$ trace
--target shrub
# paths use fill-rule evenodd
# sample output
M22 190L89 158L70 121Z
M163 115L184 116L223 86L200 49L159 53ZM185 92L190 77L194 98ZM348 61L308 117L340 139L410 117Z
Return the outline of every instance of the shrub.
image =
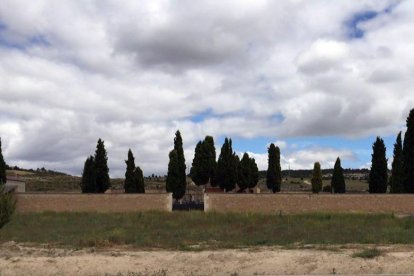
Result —
M5 224L9 222L13 213L15 209L16 204L16 200L13 195L14 194L7 193L9 194L2 193L0 190L0 228L2 228Z
M360 258L371 259L382 255L382 251L376 248L371 248L373 249L366 249L355 253L351 256L355 258L359 257Z
M325 185L327 186L324 186L322 190L323 192L327 192L331 193L332 192L331 187L330 185Z

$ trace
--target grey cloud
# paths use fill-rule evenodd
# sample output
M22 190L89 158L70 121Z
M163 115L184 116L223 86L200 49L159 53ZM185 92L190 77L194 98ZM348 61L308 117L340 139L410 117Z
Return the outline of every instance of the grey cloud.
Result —
M374 19L382 22L364 25L365 37L356 41L347 40L343 22L355 13L371 9L380 10L391 1L362 1L298 1L286 2L249 1L195 2L152 1L148 2L124 1L60 2L15 0L1 2L0 17L9 30L2 34L15 43L25 43L36 35L43 35L50 45L30 45L24 49L11 48L0 43L0 129L6 157L11 163L32 167L45 166L79 174L85 158L95 150L96 141L100 136L107 144L112 175L122 176L127 149L133 149L137 161L147 173L164 173L175 130L181 128L185 142L187 163L191 161L194 144L206 135L252 138L257 137L285 137L313 135L361 136L394 133L403 123L408 110L414 105L412 70L414 62L412 51L413 41L411 34L414 21L411 16L414 6L411 1L403 1L389 14ZM212 110L201 122L192 122L190 118L207 110Z

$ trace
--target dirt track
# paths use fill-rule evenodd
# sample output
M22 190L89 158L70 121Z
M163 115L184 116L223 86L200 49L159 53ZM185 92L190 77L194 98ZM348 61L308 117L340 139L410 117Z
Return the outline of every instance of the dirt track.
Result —
M311 249L292 249L270 248L192 252L172 251L133 251L121 248L113 248L97 251L93 249L73 250L49 248L29 247L13 243L7 243L0 246L0 275L126 275L264 275L287 274L330 274L334 272L340 274L407 274L414 273L414 246L394 246L380 247L384 254L373 259L352 258L351 254L368 246L344 248L335 247L331 250Z

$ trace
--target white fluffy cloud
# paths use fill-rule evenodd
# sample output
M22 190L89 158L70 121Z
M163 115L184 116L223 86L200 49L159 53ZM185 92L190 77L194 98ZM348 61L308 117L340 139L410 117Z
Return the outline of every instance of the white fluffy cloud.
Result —
M179 128L183 134L187 159L190 165L195 143L205 135L242 137L246 138L273 137L268 140L310 136L337 136L358 137L396 133L401 127L408 112L414 105L414 60L413 49L414 3L410 1L235 1L210 2L206 1L40 1L6 0L0 3L0 128L4 152L9 163L30 167L43 166L79 174L86 156L93 153L97 137L103 138L107 146L112 176L123 175L125 154L130 147L146 173L164 173L175 130ZM332 162L338 154L352 158L352 152L326 148L297 151L284 158L299 167L307 167L317 159L322 162ZM356 16L368 11L377 12L376 17L365 21L355 21ZM359 37L349 36L355 28L364 34ZM193 119L200 114L205 114L198 120Z

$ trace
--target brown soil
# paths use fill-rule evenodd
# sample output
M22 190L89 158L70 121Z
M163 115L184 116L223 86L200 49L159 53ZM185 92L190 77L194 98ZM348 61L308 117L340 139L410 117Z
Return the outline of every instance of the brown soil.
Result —
M380 256L372 259L353 258L352 254L370 246L337 246L315 248L310 246L305 248L287 249L274 247L268 248L240 249L195 252L177 251L136 251L127 248L85 249L80 250L49 248L49 246L35 247L9 242L0 246L0 275L143 275L266 275L289 274L414 274L414 246L383 246L377 247L384 253Z

